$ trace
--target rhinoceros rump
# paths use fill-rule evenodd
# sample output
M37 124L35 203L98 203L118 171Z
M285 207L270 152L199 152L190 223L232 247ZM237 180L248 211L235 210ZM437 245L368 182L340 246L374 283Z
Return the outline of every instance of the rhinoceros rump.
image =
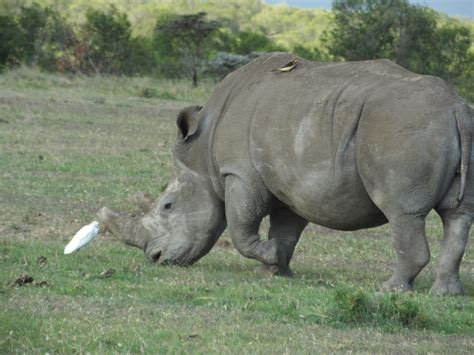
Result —
M292 55L279 53L261 57L231 74L218 85L205 107L189 107L181 111L177 119L178 135L174 150L174 179L156 202L143 195L137 199L145 214L134 218L120 215L104 207L97 215L111 232L128 244L141 248L151 260L164 264L189 265L208 253L227 226L234 245L244 256L258 260L277 274L291 275L289 264L300 235L308 222L340 230L353 230L373 227L389 222L398 259L393 276L383 285L385 289L411 290L415 278L431 258L425 234L425 216L434 208L441 217L444 229L438 272L432 291L439 294L457 294L462 292L459 270L474 212L474 173L471 156L471 113L467 105L442 79L414 74L387 60L340 63L317 63L301 60L290 73L272 72L292 59ZM270 218L269 240L262 240L258 234L260 222L267 214Z

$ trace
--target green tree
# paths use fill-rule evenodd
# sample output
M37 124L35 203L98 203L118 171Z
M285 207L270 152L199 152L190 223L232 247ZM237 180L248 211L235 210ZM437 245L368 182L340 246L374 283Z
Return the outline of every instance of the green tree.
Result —
M141 75L153 75L157 74L158 58L152 37L138 36L131 39L129 45L129 50L125 74L132 75L136 74Z
M0 68L10 63L19 61L19 56L17 44L19 40L19 27L13 16L0 16Z
M336 58L347 60L363 60L394 57L395 51L395 41L398 31L397 20L399 16L401 8L406 5L407 1L403 0L383 1L385 0L334 0L333 5L334 21L333 28L330 32L326 32L325 35L329 52Z
M205 59L207 59L209 53L211 40L216 31L220 26L219 22L215 21L208 21L204 18L208 15L204 12L187 15L179 15L163 23L157 25L156 30L158 40L163 44L168 44L172 53L179 51L183 62L186 69L192 77L192 83L195 88L198 84L198 71Z
M37 3L33 3L29 6L24 6L20 7L16 18L12 16L0 18L0 48L1 56L0 63L11 62L23 62L27 64L38 64L41 68L49 70L54 70L58 69L56 64L58 60L69 48L73 46L76 40L75 35L72 29L60 15L57 11L50 7L43 7Z
M333 4L334 20L333 29L325 33L325 39L329 53L337 59L350 60L364 60L382 58L391 59L410 70L422 74L438 75L457 85L467 85L464 79L465 75L472 72L473 56L469 51L472 39L471 31L460 24L445 24L439 25L439 19L437 13L427 7L412 5L406 0L334 0ZM468 81L473 81L471 76Z
M59 70L63 71L73 69L68 67L64 67L62 64L66 62L71 62L72 53L78 41L72 28L60 14L56 10L49 8L47 20L41 31L37 33L36 40L37 44L36 52L37 62L40 67L46 70L52 71Z
M158 30L164 27L170 22L175 20L177 15L173 13L166 12L162 12L158 17L156 21L155 30L153 33L153 41L154 49L156 53L157 67L158 74L167 78L179 78L185 76L184 74L187 70L185 64L181 58L181 50L179 41L176 41L173 36L168 36L166 31Z
M449 80L462 76L474 63L472 59L474 53L470 52L471 44L473 39L470 31L467 27L454 23L446 23L446 24L441 25L437 33L436 60L434 63L432 70L434 74L445 77Z
M43 8L38 3L34 3L30 6L21 6L18 18L19 30L20 38L19 36L18 46L22 59L26 61L29 64L33 63L36 59L37 55L39 52L40 43L38 39L38 35L43 29L46 26L50 12L48 8Z
M331 58L325 53L318 48L316 47L312 48L306 47L302 45L296 45L293 49L293 53L299 56L308 60L317 61L330 61Z
M433 67L436 61L438 46L437 17L434 11L426 7L414 6L403 2L392 9L394 26L391 30L395 33L394 39L390 45L393 49L394 54L389 57L394 59L397 63L413 71L424 74L434 74Z
M266 36L260 33L248 31L239 31L233 32L226 30L221 30L218 35L216 49L220 51L225 52L242 55L246 55L252 52L262 52L285 51L286 49L282 46L276 44Z
M436 55L432 66L431 73L442 77L454 84L460 94L467 98L474 104L474 52L471 48L472 38L472 34L468 28L459 24L453 23L445 23L439 28Z
M131 25L125 13L120 12L113 4L107 12L90 8L86 14L86 23L84 24L83 31L84 40L87 44L87 53L85 58L96 73L119 74L127 70L126 66L129 53L131 36Z

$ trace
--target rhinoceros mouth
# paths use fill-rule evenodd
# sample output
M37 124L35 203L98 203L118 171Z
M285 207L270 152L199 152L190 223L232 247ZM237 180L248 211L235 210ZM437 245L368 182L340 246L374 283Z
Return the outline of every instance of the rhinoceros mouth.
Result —
M165 266L169 265L184 266L188 265L190 263L180 260L168 258L164 255L164 251L161 249L156 249L158 250L153 250L149 252L147 252L147 256L152 263Z
M192 264L199 258L196 256L192 258L193 254L191 248L180 248L176 250L171 250L164 248L155 242L151 242L145 250L145 255L152 263L161 265L166 266L170 265L179 266L187 266Z

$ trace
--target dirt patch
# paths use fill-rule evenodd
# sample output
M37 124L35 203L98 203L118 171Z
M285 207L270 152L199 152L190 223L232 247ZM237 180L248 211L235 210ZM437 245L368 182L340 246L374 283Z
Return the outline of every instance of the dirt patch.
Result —
M231 242L231 241L223 239L219 240L218 240L215 245L216 248L226 249L227 248L232 248L233 246Z
M84 222L75 215L89 213L93 214L87 209L87 213L82 211L86 210L82 205L72 204L69 206L63 201L58 202L57 206L48 206L49 201L37 197L25 198L24 201L17 201L15 198L9 199L10 196L6 196L7 201L2 202L11 202L10 206L5 203L0 206L1 207L5 206L6 213L0 217L0 234L16 240L27 240L31 239L42 240L56 240L59 238L65 241L69 240L77 231ZM33 205L42 205L43 211L36 211L28 207L23 210L22 206L28 204ZM39 265L47 260L39 260L39 255L37 261ZM63 212L55 210L60 208L64 208ZM11 208L12 205L19 208L16 210Z
M43 280L43 281L34 282L33 285L37 287L43 287L48 288L46 287L50 287L53 285L50 282L46 281Z
M116 270L112 268L111 268L107 270L105 270L99 274L99 277L102 278L108 278L112 276L116 273Z
M38 263L36 264L43 265L47 263L47 258L44 256L39 256L36 261Z
M32 285L38 287L50 287L53 285L49 282L44 280L40 281L35 281L33 277L25 274L26 275L22 275L15 280L13 285L16 286L21 286Z
M13 285L22 286L33 283L34 280L33 277L32 277L28 275L22 275L16 279Z

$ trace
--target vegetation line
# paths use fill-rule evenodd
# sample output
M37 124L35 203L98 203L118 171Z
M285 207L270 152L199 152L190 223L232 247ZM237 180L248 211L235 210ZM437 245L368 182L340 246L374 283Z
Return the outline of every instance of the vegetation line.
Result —
M87 6L80 0L59 3L51 0L38 0L20 6L7 2L0 7L0 67L36 64L45 70L92 75L101 74L148 76L166 78L190 78L195 88L202 77L220 79L262 52L287 51L307 59L321 61L367 60L381 58L391 59L408 69L417 73L440 76L452 83L463 96L474 102L474 58L473 41L474 25L473 21L450 18L424 6L410 4L408 0L383 1L379 0L333 0L332 11L300 9L280 5L272 6L257 0L228 0L224 6L217 6L211 1L190 2L185 0L144 2L139 3L120 0L109 6L104 2L87 2ZM154 92L143 92L144 97L152 96Z

